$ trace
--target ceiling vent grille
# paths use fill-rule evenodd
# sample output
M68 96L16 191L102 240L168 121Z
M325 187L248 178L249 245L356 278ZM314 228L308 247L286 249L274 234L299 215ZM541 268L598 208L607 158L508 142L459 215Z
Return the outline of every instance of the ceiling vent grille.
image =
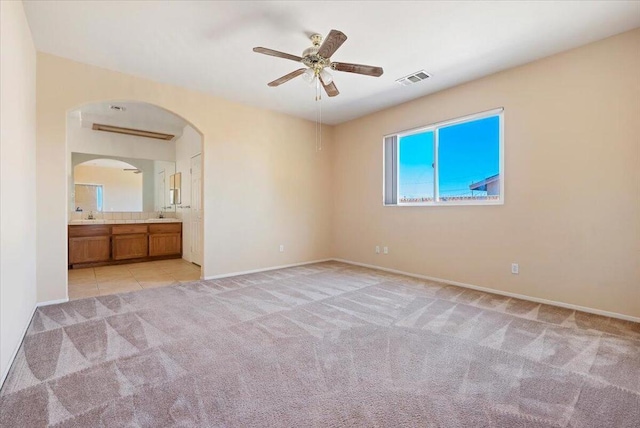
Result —
M423 81L431 77L431 75L424 70L421 70L416 72L396 80L396 82L403 86L406 86Z

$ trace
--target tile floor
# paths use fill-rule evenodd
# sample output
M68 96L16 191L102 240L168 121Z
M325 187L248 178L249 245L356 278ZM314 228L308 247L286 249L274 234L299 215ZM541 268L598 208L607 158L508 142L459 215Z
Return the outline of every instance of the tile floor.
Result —
M200 279L200 267L181 259L170 259L157 261L90 268L75 269L69 270L69 300L141 290L148 288L168 286L186 282L196 281Z

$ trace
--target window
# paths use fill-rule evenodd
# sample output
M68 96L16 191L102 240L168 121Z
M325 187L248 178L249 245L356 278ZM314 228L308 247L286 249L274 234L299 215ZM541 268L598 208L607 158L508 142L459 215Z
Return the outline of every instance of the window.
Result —
M103 211L103 185L85 184L75 184L75 200L76 210L81 211L95 211L99 212Z
M503 142L503 109L498 109L431 125L417 130L408 131L385 137L384 146L384 201L385 205L415 205L502 204L504 187L502 158Z

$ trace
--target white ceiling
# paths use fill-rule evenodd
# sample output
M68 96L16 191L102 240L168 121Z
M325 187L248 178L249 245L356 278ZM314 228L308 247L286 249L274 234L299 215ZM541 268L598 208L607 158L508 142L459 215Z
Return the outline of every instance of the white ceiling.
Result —
M66 58L205 92L225 98L310 119L315 119L314 91L300 77L277 88L266 87L268 82L300 67L293 61L252 53L252 47L261 46L297 55L310 45L308 35L317 32L325 35L332 29L342 30L349 38L333 56L332 60L382 66L386 72L380 78L333 72L340 95L334 98L323 97L323 122L332 124L339 123L492 73L626 31L640 26L640 1L603 1L478 1L474 2L424 1L307 1L208 1L26 1L25 8L37 49ZM423 68L434 75L430 80L402 88L394 80Z

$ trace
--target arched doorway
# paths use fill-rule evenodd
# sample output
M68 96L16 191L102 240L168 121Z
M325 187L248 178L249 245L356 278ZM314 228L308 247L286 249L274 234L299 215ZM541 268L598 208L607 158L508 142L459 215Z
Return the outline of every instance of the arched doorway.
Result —
M197 280L203 277L203 227L202 202L203 198L202 163L203 138L201 133L185 119L157 105L133 101L107 101L85 104L67 112L67 147L69 268L67 291L70 299L124 292Z

